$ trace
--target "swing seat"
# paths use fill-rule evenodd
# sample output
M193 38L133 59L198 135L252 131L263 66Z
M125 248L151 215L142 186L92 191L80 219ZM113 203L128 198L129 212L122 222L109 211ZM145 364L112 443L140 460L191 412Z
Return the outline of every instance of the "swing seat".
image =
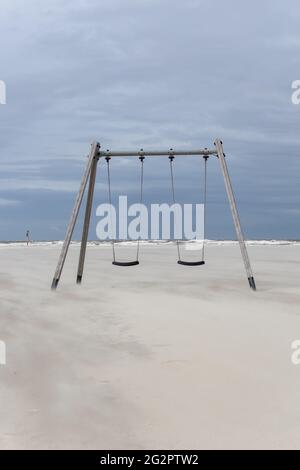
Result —
M205 263L205 261L200 261L190 262L186 261L178 260L178 264L188 266L195 266L204 265Z
M118 266L122 266L126 267L131 266L139 265L139 261L137 260L129 262L127 262L113 261L112 264Z

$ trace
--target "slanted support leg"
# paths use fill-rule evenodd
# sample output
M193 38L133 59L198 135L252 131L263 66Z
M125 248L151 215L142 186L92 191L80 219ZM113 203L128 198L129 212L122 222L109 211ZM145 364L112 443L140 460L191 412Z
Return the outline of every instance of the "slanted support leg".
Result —
M255 280L254 279L246 246L241 226L238 212L237 207L229 174L223 150L222 142L218 139L216 139L215 144L219 161L220 161L221 168L224 179L226 190L230 205L230 207L240 248L244 263L246 272L248 279L249 285L251 289L256 290Z
M66 235L60 255L56 270L54 276L52 284L52 289L56 289L59 282L65 261L73 233L82 201L85 190L89 176L90 176L92 164L94 159L98 154L100 146L99 143L96 142L92 144L86 167L76 199L67 230Z
M97 169L98 158L99 157L95 156L92 163L90 175L89 186L86 208L82 237L80 253L78 268L77 275L77 283L80 284L82 280L85 259L89 230L91 213L93 202L93 198L94 194L95 184Z

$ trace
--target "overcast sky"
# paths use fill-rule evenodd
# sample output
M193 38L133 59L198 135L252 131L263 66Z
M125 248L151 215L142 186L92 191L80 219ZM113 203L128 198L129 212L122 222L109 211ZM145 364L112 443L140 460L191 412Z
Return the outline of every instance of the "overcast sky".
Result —
M300 78L300 4L295 0L255 0L251 2L236 0L60 0L1 0L0 19L0 79L5 81L7 88L7 105L0 105L0 188L1 240L24 240L26 229L30 229L34 239L62 239L64 234L91 142L97 139L104 148L116 149L213 147L214 138L220 137L223 141L246 238L300 238L300 107L291 103L291 82ZM234 233L217 158L209 159L208 227L207 236L211 238L232 238ZM202 168L200 158L177 159L175 168L178 202L201 202ZM167 159L148 159L145 164L145 193L147 202L161 202L171 200ZM129 159L124 161L113 160L113 184L116 194L128 194L133 202L138 198L138 163ZM100 163L95 204L107 201L104 169ZM94 219L90 238L95 238Z

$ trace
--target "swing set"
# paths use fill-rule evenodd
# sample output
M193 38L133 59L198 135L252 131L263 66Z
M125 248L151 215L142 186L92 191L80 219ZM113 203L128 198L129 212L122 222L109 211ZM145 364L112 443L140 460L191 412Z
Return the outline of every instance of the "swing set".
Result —
M104 151L100 151L100 144L96 142L92 144L86 167L76 199L54 276L52 284L52 289L56 289L60 279L74 230L85 191L88 181L89 183L79 259L77 274L77 284L81 283L83 274L93 200L98 162L100 158L105 158L107 169L108 197L111 206L112 203L110 160L115 157L127 157L134 156L139 157L141 167L140 172L140 203L143 204L144 170L144 165L145 157L162 156L168 156L170 169L171 187L173 203L176 204L174 176L174 162L175 156L202 156L204 161L204 183L203 188L204 198L203 202L204 210L204 234L205 232L205 223L207 192L207 162L210 156L216 156L220 163L233 220L250 288L256 291L256 287L242 229L225 158L222 142L218 139L215 140L215 149L211 150L207 149L184 151L174 151L172 148L168 151L151 151L147 152L142 149L137 152L130 152L122 151L118 152ZM137 241L136 259L129 261L118 261L116 257L115 240L111 240L113 258L112 265L126 267L139 265L140 241L140 237ZM181 259L180 242L177 238L176 242L178 259L177 264L187 266L201 266L205 264L204 257L204 239L202 247L202 259L197 261L186 261Z

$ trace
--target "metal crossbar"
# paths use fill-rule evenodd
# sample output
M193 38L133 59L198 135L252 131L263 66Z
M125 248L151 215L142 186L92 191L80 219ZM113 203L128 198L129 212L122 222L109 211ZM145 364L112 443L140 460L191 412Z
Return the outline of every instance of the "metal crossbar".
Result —
M206 149L182 150L175 150L171 149L167 150L149 151L141 149L140 151L116 151L116 152L108 150L104 151L99 151L98 154L99 157L121 157L148 156L146 157L153 156L195 156L199 155L206 156L213 155L217 156L217 150L211 150L204 148Z

